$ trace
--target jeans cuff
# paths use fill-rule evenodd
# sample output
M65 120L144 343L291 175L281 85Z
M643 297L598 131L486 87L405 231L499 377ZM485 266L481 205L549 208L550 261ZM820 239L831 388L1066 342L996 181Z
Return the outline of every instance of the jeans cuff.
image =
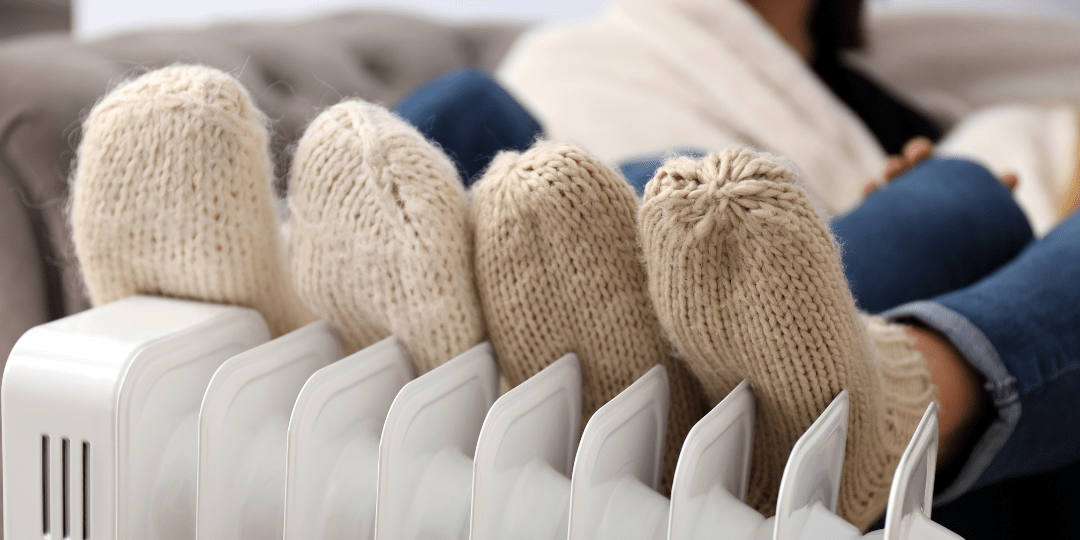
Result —
M971 366L985 377L987 390L997 411L997 416L978 440L953 482L935 496L934 505L951 502L976 487L980 478L1011 435L1018 423L1021 415L1020 396L1014 386L1016 379L1009 373L996 349L982 331L961 314L938 303L930 301L918 301L902 305L880 314L883 318L891 321L914 320L943 334L960 352Z

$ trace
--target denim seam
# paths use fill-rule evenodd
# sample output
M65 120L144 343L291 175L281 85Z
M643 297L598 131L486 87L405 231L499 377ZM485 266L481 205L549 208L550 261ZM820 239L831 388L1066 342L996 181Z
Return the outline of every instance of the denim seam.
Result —
M1019 421L1022 410L1019 391L1015 388L1016 378L1009 373L996 349L982 331L959 313L938 303L929 301L918 301L902 305L880 314L889 321L913 319L943 334L961 353L970 365L986 378L986 387L999 414L978 440L954 481L935 497L934 505L951 502L973 488L1011 435Z
M1042 386L1046 386L1051 383L1055 382L1061 378L1080 370L1080 365L1072 366L1054 373L1054 375L1043 380ZM1030 395L1035 389L1029 389L1025 391L1017 391L1021 397Z

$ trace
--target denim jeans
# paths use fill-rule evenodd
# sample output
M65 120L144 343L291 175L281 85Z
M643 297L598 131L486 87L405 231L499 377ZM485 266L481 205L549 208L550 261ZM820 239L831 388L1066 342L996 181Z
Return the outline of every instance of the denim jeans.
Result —
M1014 258L1032 240L1032 231L1024 215L1005 188L985 169L970 162L953 159L931 159L914 168L892 182L884 189L868 197L861 205L832 223L831 228L842 248L846 277L861 310L877 313L911 301L926 299L973 284Z
M396 105L395 112L416 127L430 139L439 145L453 159L466 186L471 183L500 150L527 150L542 133L540 124L484 71L473 69L459 69L445 74L416 89Z
M527 150L543 133L540 124L487 73L481 70L465 68L448 72L426 83L402 99L393 110L443 149L454 160L466 188L471 185L500 150ZM697 149L678 149L673 151L631 159L619 164L622 173L640 194L655 170L672 154L702 157L707 153Z
M996 410L995 417L978 441L951 485L939 492L938 502L949 502L965 492L1009 478L1048 471L1080 460L1080 216L1073 216L1044 238L1033 241L1030 228L1006 189L979 166L955 160L933 160L914 169L832 225L844 251L845 270L860 305L894 320L916 321L944 334L986 380L986 387Z
M996 415L971 452L952 485L939 493L937 500L945 503L968 491L1006 479L1053 470L1080 460L1080 214L1075 214L1045 237L1030 243L1015 258L972 285L923 300L905 303L882 314L892 320L913 320L939 331L953 343L972 367L984 376Z
M842 248L844 269L860 308L894 320L911 321L933 328L948 338L983 377L995 410L993 419L949 486L939 491L938 502L948 502L973 489L1009 478L1038 473L1080 460L1080 216L1073 216L1045 238L1033 241L1031 228L1009 193L986 169L965 161L932 159L912 169L831 225ZM399 104L397 111L455 157L467 184L500 149L525 149L542 133L539 124L485 73L459 70L428 84ZM639 193L659 165L673 153L700 155L701 150L683 149L626 161L620 167Z

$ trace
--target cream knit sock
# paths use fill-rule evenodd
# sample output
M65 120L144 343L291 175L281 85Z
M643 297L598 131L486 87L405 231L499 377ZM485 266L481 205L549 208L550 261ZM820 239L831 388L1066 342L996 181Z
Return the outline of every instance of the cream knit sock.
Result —
M99 305L137 294L159 295L246 306L261 312L275 337L299 327L312 319L293 292L280 253L266 136L260 116L246 91L228 74L204 67L179 66L148 73L115 89L94 107L84 125L83 137L78 152L70 215L76 252L93 305Z
M409 351L420 374L456 356L484 339L483 321L472 272L471 241L464 190L450 160L407 123L377 105L353 101L333 106L315 118L300 141L293 165L289 199L291 260L296 288L308 307L337 327L348 350L359 350L393 333Z
M680 363L669 358L648 294L635 231L636 201L630 186L612 170L574 147L541 143L524 154L507 153L499 154L475 189L471 213L476 229L476 259L477 281L492 342L503 374L516 386L566 353L575 352L583 365L584 419L658 363L665 365L672 385L665 460L664 485L669 487L679 449L688 430L706 411L699 385Z
M802 189L794 184L794 174L768 156L734 146L697 162L684 157L666 163L646 188L639 224L648 273L649 288L665 333L704 386L711 402L716 403L743 378L751 380L758 405L749 503L768 515L773 512L781 474L795 441L842 389L849 390L851 401L849 431L839 507L839 514L863 529L884 510L893 471L927 404L937 395L925 360L901 327L873 319L860 320L842 270L836 244Z

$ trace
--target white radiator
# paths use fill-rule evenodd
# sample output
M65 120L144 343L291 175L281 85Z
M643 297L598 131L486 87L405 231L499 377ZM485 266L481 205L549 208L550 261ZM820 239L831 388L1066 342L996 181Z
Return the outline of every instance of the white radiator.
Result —
M158 298L133 297L32 329L19 340L8 361L2 387L4 534L6 539L143 540L305 540L328 539L439 540L721 540L861 539L860 532L835 514L846 433L849 398L842 392L797 443L784 472L775 516L767 519L745 504L755 408L751 388L744 382L692 429L680 456L670 499L658 494L668 403L667 375L657 366L598 411L581 432L581 371L571 353L500 398L493 350L485 342L416 380L406 350L392 337L344 359L338 338L326 323L317 322L271 342L261 316L248 309ZM943 540L959 538L929 520L938 432L935 408L931 404L901 461L892 484L885 529L866 538Z

